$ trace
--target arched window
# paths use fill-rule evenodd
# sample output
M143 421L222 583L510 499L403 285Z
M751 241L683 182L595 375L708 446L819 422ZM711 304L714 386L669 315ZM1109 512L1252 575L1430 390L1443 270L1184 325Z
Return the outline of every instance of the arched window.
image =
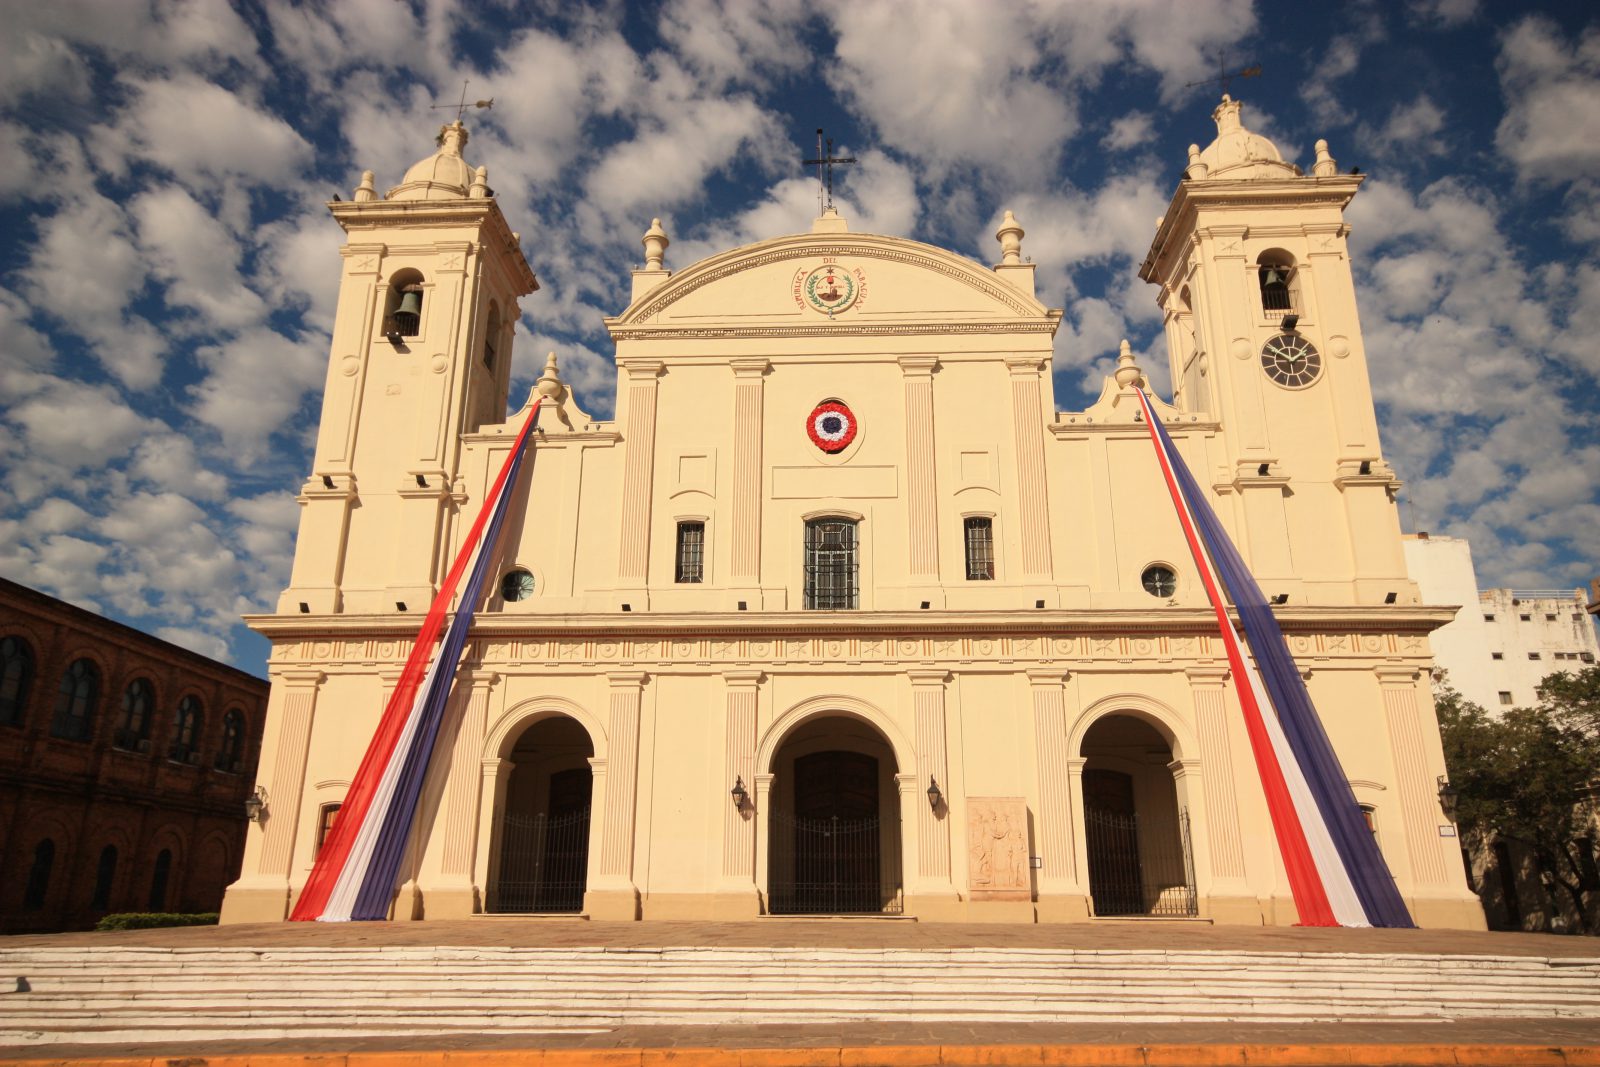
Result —
M43 907L49 887L55 852L55 846L52 839L46 838L38 843L34 851L33 859L25 889L23 905L25 910L34 911Z
M120 748L148 753L151 715L154 703L154 690L146 679L136 679L126 687L122 696L121 720L114 736L114 744Z
M27 702L34 673L34 658L32 650L25 640L16 636L8 636L0 640L0 725L20 725L24 722Z
M490 370L494 369L496 353L500 342L499 337L501 330L501 317L497 304L491 303L488 315L483 348L483 362Z
M243 758L244 738L244 715L237 709L230 709L224 716L222 743L215 762L216 770L235 774L240 770Z
M323 804L319 810L319 816L314 855L320 851L335 826L342 803Z
M177 709L173 739L168 755L175 762L194 764L198 762L198 748L202 732L203 716L200 700L193 696L186 696L180 700Z
M1294 258L1284 250L1274 249L1262 253L1257 260L1258 281L1263 312L1269 316L1276 312L1298 312L1296 296L1296 270Z
M88 741L93 734L93 722L98 700L99 671L89 659L80 659L73 662L62 675L51 730L52 737L80 741Z
M424 294L423 276L417 270L408 269L397 272L390 280L382 331L391 342L398 344L402 338L419 336Z
M93 896L91 902L91 908L98 911L109 910L111 896L117 863L118 853L115 846L108 844L101 851L98 862Z
M805 608L815 610L844 610L857 608L859 597L859 565L856 521L841 516L807 520L805 527L804 588Z
M151 912L161 912L166 910L166 904L172 856L170 849L163 849L156 858L153 867L148 907Z

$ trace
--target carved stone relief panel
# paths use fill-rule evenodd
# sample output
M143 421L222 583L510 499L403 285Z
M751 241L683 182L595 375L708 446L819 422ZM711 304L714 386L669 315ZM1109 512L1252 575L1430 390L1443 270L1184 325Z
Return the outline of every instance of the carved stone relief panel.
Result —
M967 801L969 857L968 861L970 898L975 901L1025 901L1031 899L1030 873L1025 799L1018 797L968 797Z

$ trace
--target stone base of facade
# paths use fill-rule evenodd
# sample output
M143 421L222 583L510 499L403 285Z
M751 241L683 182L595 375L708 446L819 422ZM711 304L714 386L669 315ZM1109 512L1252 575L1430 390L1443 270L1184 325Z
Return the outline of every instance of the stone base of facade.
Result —
M715 921L741 921L759 918L762 914L760 897L753 886L747 890L701 894L647 894L639 901L642 919L663 921L686 920ZM585 893L585 910L589 912L589 903L595 894ZM592 918L605 918L609 916L596 915L591 912Z
M1268 924L1262 901L1254 897L1232 896L1214 896L1206 898L1202 915L1218 925L1236 925L1259 926Z
M421 918L429 920L467 918L482 912L480 893L475 886L452 885L428 887L421 890Z
M583 900L583 912L591 919L601 921L635 921L641 918L641 897L636 887L590 890L585 892Z
M903 914L921 921L946 922L979 921L971 917L969 910L971 903L963 901L952 892L941 894L907 894L904 900Z
M1053 895L1042 894L1034 904L1036 921L1042 923L1066 923L1087 921L1091 916L1090 900L1088 896L1079 894Z
M1480 931L1488 929L1482 904L1476 896L1464 896L1459 898L1430 898L1412 899L1407 901L1413 920L1418 927L1426 929L1455 929Z
M1031 899L1015 900L967 901L965 907L965 921L972 923L1032 923L1036 921L1035 906Z
M289 914L290 892L286 885L271 887L243 887L235 884L226 890L220 912L219 924L234 924L284 921Z

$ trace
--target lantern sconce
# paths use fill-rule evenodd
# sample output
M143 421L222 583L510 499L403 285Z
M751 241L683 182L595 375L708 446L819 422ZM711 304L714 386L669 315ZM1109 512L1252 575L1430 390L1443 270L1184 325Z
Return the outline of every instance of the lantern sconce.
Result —
M1456 813L1458 800L1460 794L1458 789L1452 786L1445 775L1439 775L1437 779L1438 788L1437 792L1441 808L1445 816L1453 821Z
M930 775L930 784L927 791L927 794L932 810L937 811L943 799L942 794L939 788L936 778Z
M268 795L264 787L258 785L250 795L244 800L245 814L248 821L260 823L267 808Z
M730 793L737 810L742 812L746 807L749 801L749 795L742 781L742 776L737 776L736 781Z

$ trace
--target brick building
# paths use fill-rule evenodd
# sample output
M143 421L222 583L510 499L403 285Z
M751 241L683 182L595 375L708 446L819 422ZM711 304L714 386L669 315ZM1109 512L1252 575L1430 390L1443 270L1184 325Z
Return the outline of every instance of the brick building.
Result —
M205 911L218 909L224 888L238 872L268 690L267 682L118 623L0 578L0 933L36 932L87 927L103 914L122 911Z

